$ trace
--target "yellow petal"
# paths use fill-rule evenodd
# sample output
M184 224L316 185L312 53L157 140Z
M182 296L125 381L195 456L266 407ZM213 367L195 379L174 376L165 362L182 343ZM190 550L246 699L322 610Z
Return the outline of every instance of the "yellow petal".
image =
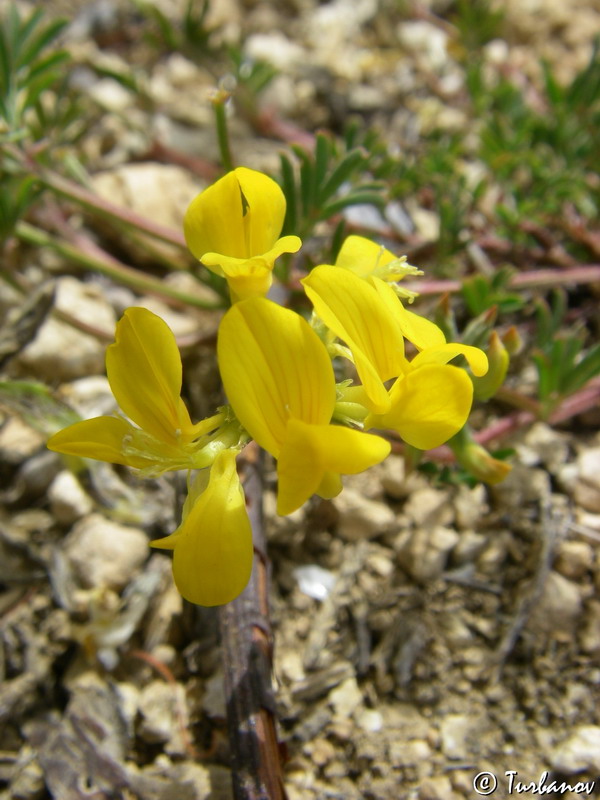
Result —
M350 235L344 241L335 262L336 266L349 270L361 277L365 278L372 274L375 269L397 260L397 256L382 246L371 240L357 235Z
M247 584L251 574L253 557L252 531L246 509L244 496L237 472L234 451L226 450L218 455L211 469L207 488L197 499L179 529L173 535L152 542L152 546L164 549L174 549L173 570L176 585L183 597L193 603L205 606L220 605L231 601L241 593Z
M288 418L292 416L310 423L323 424L330 422L336 400L335 383L332 365L322 342L302 317L264 298L251 298L235 304L225 315L220 324L217 347L219 366L226 394L241 424L264 449L277 456L284 437Z
M106 362L108 379L117 402L126 415L141 428L162 442L173 444L192 439L193 427L187 410L181 399L182 371L181 359L174 336L165 322L147 309L133 307L126 310L116 328L116 342L107 349Z
M76 423L54 434L47 442L48 449L56 452L104 461L111 463L139 467L147 466L148 461L142 458L126 457L123 451L123 442L130 438L134 430L131 425L124 420L116 417L102 416Z
M301 240L295 236L286 236L278 240L268 252L245 259L225 256L218 253L206 253L201 260L203 264L216 273L226 277L232 294L232 298L234 302L254 296L265 296L272 284L272 272L275 260L282 254L297 252L301 245Z
M390 444L381 437L341 426L308 424L298 419L290 419L278 462L278 477L279 481L277 510L280 515L288 514L300 507L309 497L320 489L329 497L341 489L341 482L329 473L355 474L363 471L385 459L390 451Z
M316 490L316 494L325 499L332 499L342 492L343 486L340 474L328 471L326 471Z
M316 313L328 328L348 346L351 351L358 374L374 410L382 412L389 408L389 398L383 382L402 373L406 368L406 361L404 357L402 333L397 321L373 286L347 270L327 265L322 265L313 269L307 278L302 281L307 295L313 304Z
M426 365L398 379L390 391L392 409L385 415L370 415L365 422L366 427L389 428L395 430L407 443L419 449L425 450L436 447L448 440L462 428L467 420L472 405L473 389L472 383L466 372L459 368L446 365Z
M385 303L390 313L395 317L404 337L416 346L419 350L430 347L441 345L445 343L445 337L441 329L428 319L406 309L390 285L381 279L374 277L369 280Z
M206 253L215 253L245 259L268 252L277 240L284 221L286 206L284 194L276 182L264 174L241 166L229 173L199 194L191 203L184 217L184 233L189 249L200 260Z
M447 343L424 350L416 355L410 363L412 369L421 367L427 364L445 364L460 354L465 357L474 375L479 376L485 375L488 370L488 360L486 354L479 348L468 345L464 345L457 343Z

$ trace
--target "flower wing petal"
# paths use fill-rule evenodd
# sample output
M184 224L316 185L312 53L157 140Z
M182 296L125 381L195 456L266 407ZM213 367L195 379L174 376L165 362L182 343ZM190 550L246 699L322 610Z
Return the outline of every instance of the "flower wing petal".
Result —
M467 420L471 408L473 393L472 382L466 372L459 368L447 365L426 365L398 379L390 391L393 408L385 415L370 415L365 422L366 427L390 428L394 430L409 444L419 449L425 450L437 447L449 439L461 429Z
M431 321L417 314L406 309L392 287L380 278L373 277L369 280L388 308L389 312L395 317L403 335L407 339L420 350L429 347L445 344L445 337L441 329Z
M187 411L180 397L182 381L182 368L180 355L173 333L161 318L144 308L133 307L127 309L117 325L115 343L107 348L106 361L108 379L113 393L121 409L141 428L163 442L174 444L179 440L178 431L184 438L192 435L192 425Z
M381 412L389 408L389 400L383 382L402 373L406 368L403 347L403 337L396 320L371 284L349 271L328 265L322 265L313 269L307 278L302 281L307 295L313 304L316 313L328 328L350 348L358 374L374 409Z
M138 464L135 458L125 456L123 449L123 443L126 437L131 437L133 429L131 425L124 420L116 417L102 416L76 423L62 430L51 436L47 443L48 449L56 452L118 464L139 467L145 466L148 462L140 457Z

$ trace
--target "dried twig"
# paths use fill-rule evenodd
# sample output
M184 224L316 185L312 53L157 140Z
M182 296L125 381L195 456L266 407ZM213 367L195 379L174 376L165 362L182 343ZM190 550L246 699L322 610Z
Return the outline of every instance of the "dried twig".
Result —
M226 699L234 794L235 800L285 800L286 796L283 781L276 730L275 703L271 681L272 649L268 603L268 571L262 521L262 460L258 447L254 443L247 448L244 486L252 525L255 556L253 573L249 585L238 598L220 609L220 623Z

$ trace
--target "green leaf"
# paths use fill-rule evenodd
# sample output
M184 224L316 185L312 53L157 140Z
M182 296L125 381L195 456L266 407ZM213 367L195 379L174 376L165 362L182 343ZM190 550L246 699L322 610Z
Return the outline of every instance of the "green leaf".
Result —
M353 205L371 205L381 208L384 204L384 199L379 193L365 192L361 192L359 187L357 190L328 204L322 208L318 218L322 220L327 219L339 213L344 209Z
M321 188L324 181L329 163L331 150L331 144L329 138L322 133L318 133L316 138L315 151L315 181L318 188L317 197L317 201L321 202Z
M319 199L321 205L328 199L338 190L343 183L349 179L351 175L365 160L365 155L362 149L356 149L348 153L334 169L330 174L326 181L319 187Z
M584 386L589 381L600 374L600 342L592 347L570 371L568 375L565 377L564 390L566 394L571 394Z
M290 160L286 154L280 153L280 160L282 189L286 198L286 214L283 231L284 235L291 234L297 229L297 189L293 166Z
M17 63L19 67L24 66L28 66L33 63L40 53L60 34L67 24L67 20L59 19L48 24L46 28L42 29L36 37L25 47L21 51Z

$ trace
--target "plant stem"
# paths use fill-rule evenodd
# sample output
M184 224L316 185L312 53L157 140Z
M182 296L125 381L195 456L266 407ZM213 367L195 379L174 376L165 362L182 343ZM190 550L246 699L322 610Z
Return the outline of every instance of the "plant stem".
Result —
M245 477L244 486L253 533L254 551L254 567L250 581L244 592L235 600L221 608L219 614L223 665L234 796L235 800L286 800L276 729L275 700L271 681L272 651L268 601L268 563L266 557L262 510L262 457L258 446L253 443L246 448Z
M219 89L212 100L215 116L217 134L222 164L225 172L228 172L234 169L234 164L231 152L227 120L226 104L230 97L230 93L223 89Z
M34 167L42 183L56 194L67 198L100 217L107 218L129 228L135 229L138 233L141 231L159 240L178 247L187 251L186 243L182 234L165 226L159 225L130 210L117 205L82 187L54 173L47 171L42 172Z
M139 291L170 299L184 305L197 307L205 309L214 309L221 308L220 303L207 300L179 291L168 286L161 280L151 278L129 266L123 264L97 248L95 253L85 251L80 248L48 234L42 230L25 222L19 222L15 231L16 235L19 239L28 243L43 247L49 247L77 265L98 272L109 277L118 283L126 285Z
M600 264L590 264L564 269L541 269L518 273L512 277L508 284L508 288L521 289L550 288L560 285L573 285L600 282ZM449 294L459 292L462 287L462 281L446 280L423 280L421 281L403 281L401 285L404 288L415 291L420 295Z

